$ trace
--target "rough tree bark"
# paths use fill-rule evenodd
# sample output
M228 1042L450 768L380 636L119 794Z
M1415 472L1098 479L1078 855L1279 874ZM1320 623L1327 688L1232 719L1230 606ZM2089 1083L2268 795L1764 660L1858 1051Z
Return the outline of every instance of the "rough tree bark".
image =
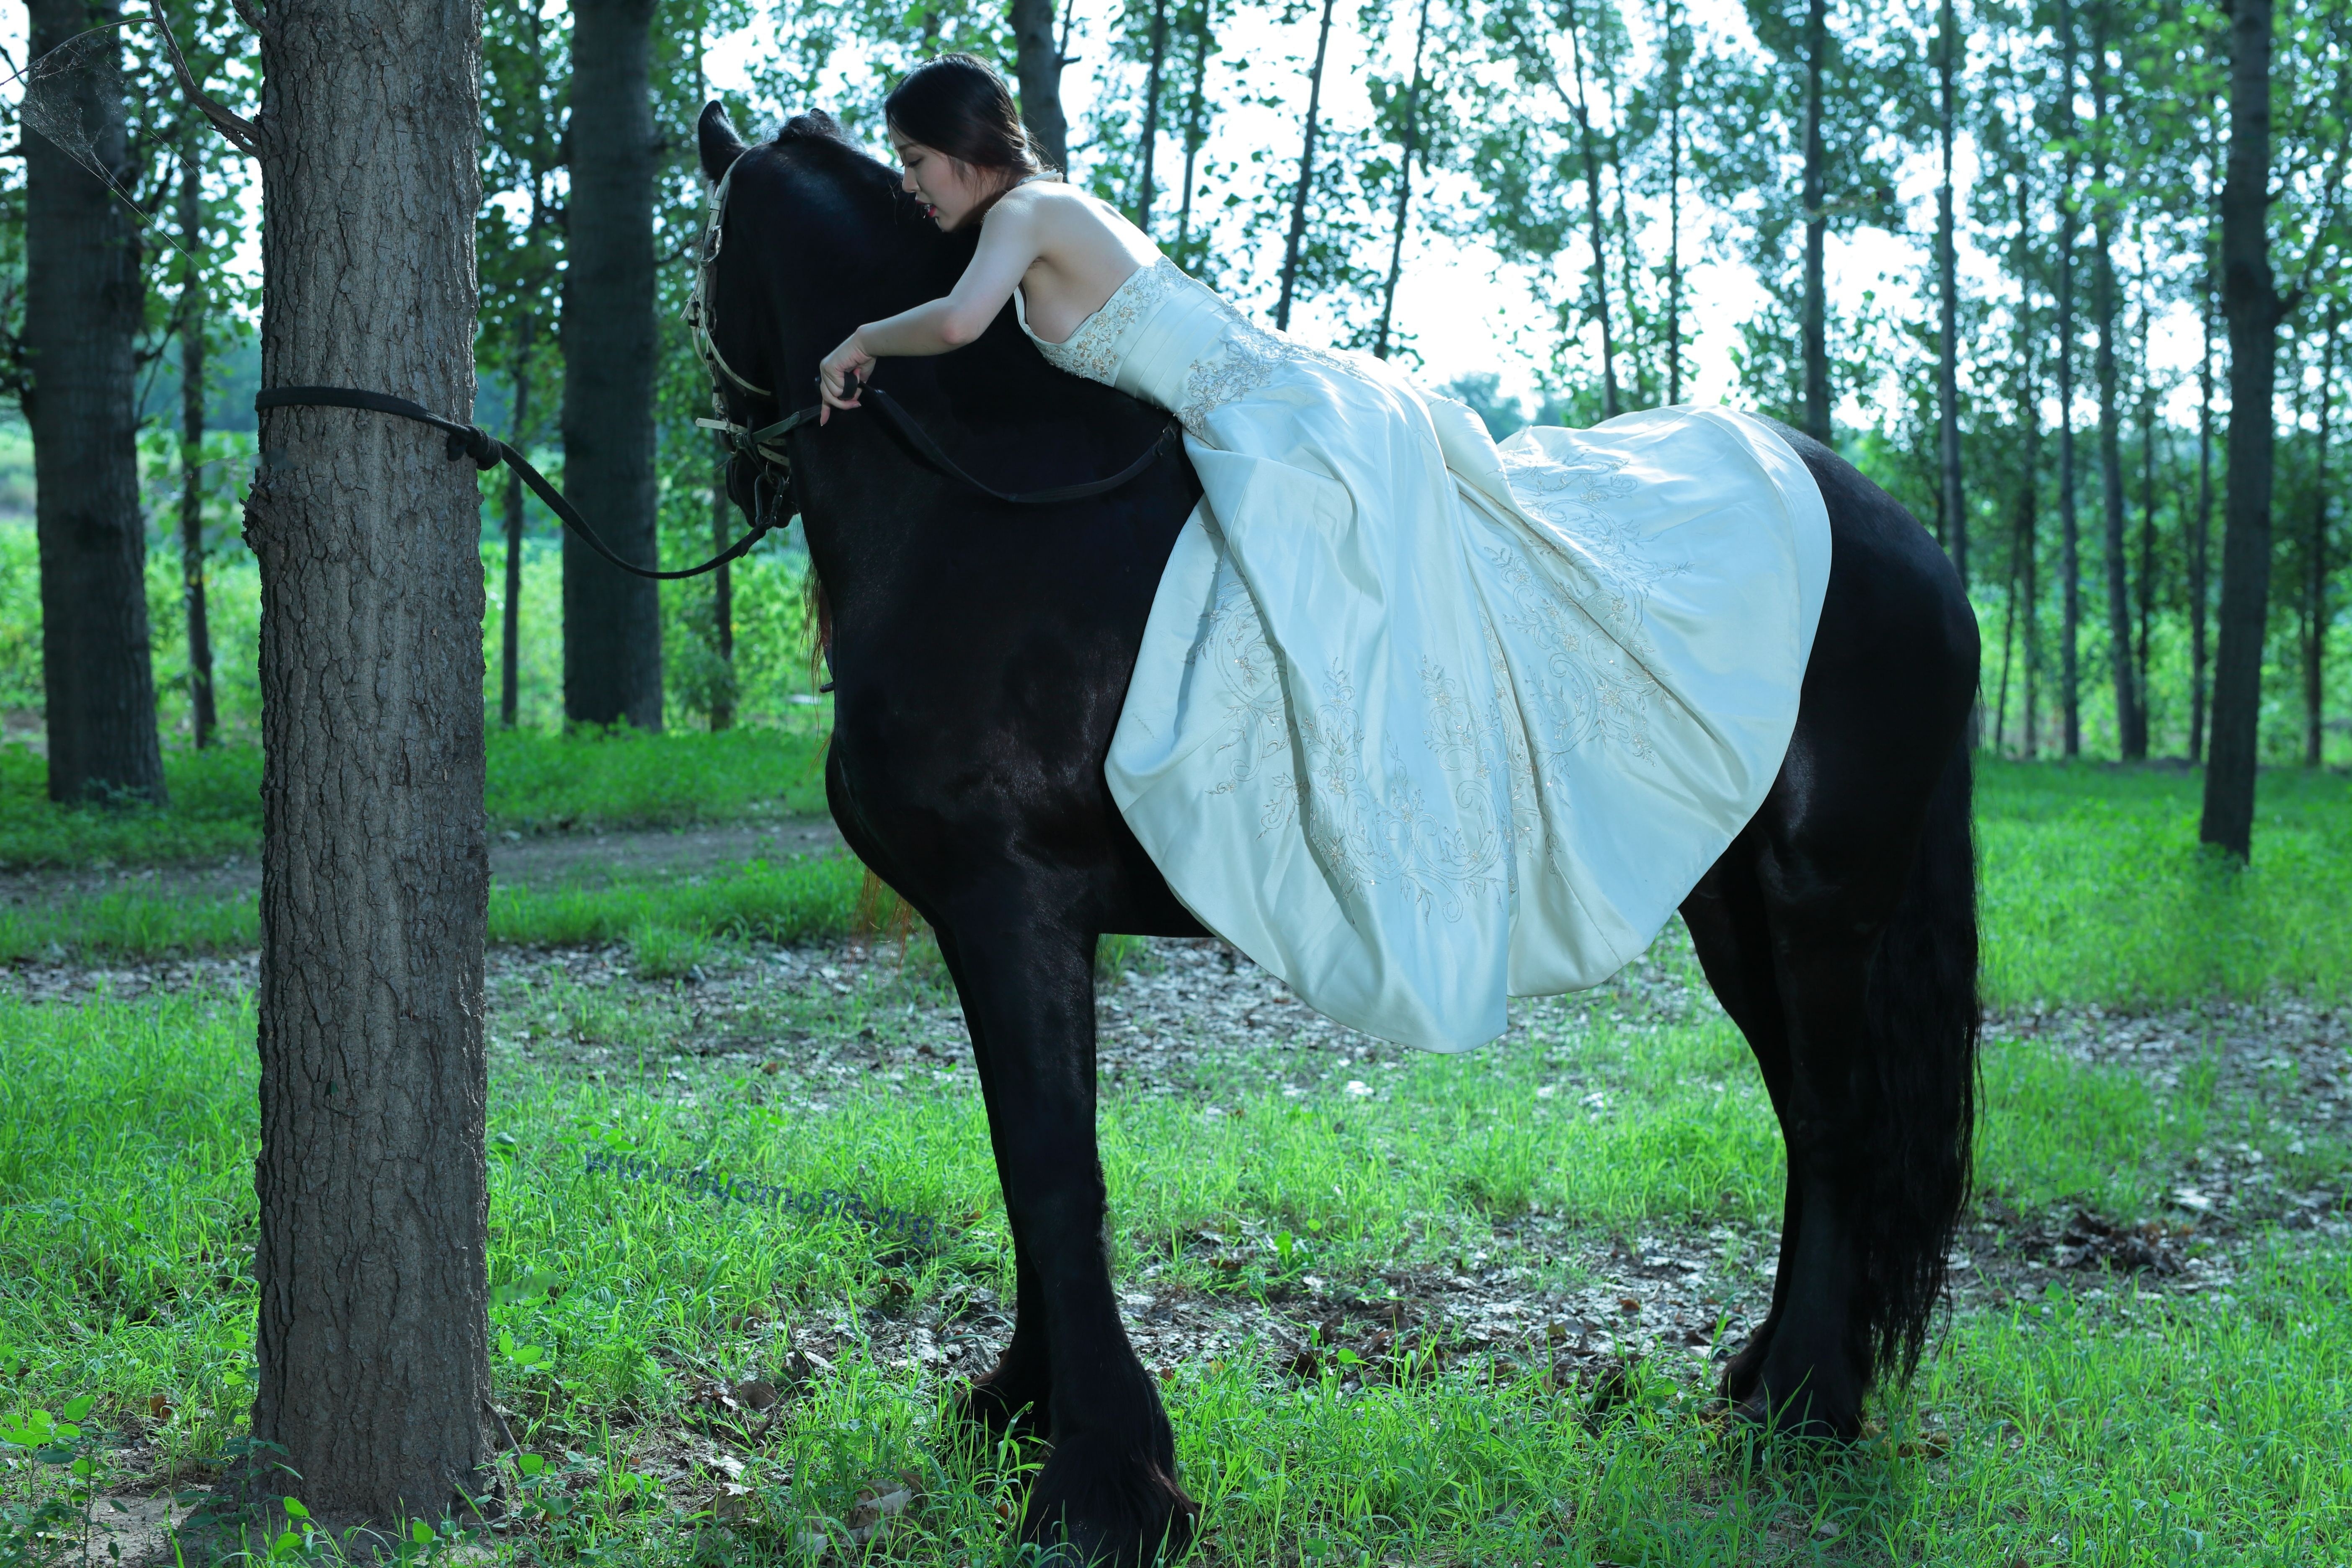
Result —
M1011 18L1015 37L1016 61L1023 120L1045 162L1058 170L1067 167L1067 125L1059 93L1064 55L1055 37L1055 0L1012 0Z
M2097 199L2094 222L2095 267L2094 291L2099 342L2095 363L2099 405L2099 442L2111 683L2116 705L2119 751L2125 760L2145 760L2147 749L2147 730L2133 665L2125 490L2120 450L2119 358L2116 343L2120 310L2113 250L2116 203L2110 195ZM2102 5L2095 31L2091 81L2101 144L2101 186L2108 186L2113 179L2114 136L2110 120L2113 104L2107 77L2106 9Z
M1209 0L1201 0L1194 42L1193 77L1187 104L1184 141L1185 155L1175 253L1180 262L1188 260L1196 158L1205 140L1205 85L1210 50Z
M493 1483L488 1397L483 954L487 891L478 496L472 465L450 460L439 432L380 414L297 407L265 414L245 525L260 566L265 809L259 994L258 1367L251 1428L301 1479L261 1470L251 1483L266 1496L290 1488L321 1518L392 1523L402 1514L432 1518ZM263 25L263 384L321 384L380 390L453 413L473 405L474 247L479 190L478 10L437 0L270 0Z
M2056 205L2059 231L2056 237L2054 297L2058 345L2057 373L2060 448L2058 491L2061 529L2061 661L2062 754L2071 759L2080 752L2080 542L2074 419L2075 336L2073 256L2079 218L2074 194L2076 172L2075 56L2072 6L2062 0L2056 10L2063 67L2059 89L2058 132L2064 147L2063 180Z
M2229 328L2231 402L2225 488L2222 573L2210 746L2200 837L2242 860L2249 859L2255 793L2261 679L2270 579L2276 330L2282 312L2266 244L2271 128L2270 100L2273 12L2271 0L2236 0L2231 16L2230 142L2221 207L2222 303Z
M507 470L502 504L505 546L501 625L500 725L512 730L519 721L520 622L525 511L524 486L520 471L510 467ZM511 363L512 398L509 443L519 451L528 451L531 340L534 317L527 311L517 324L517 342Z
M2042 671L2039 637L2038 495L2041 433L2038 416L2040 387L2035 372L2034 352L2038 331L2032 300L2032 260L2030 164L2021 162L2016 189L2017 233L2013 261L2021 291L2016 321L2016 375L2014 397L2022 447L2015 501L2014 550L2023 605L2022 756L2034 759L2039 748L2038 706Z
M183 285L180 310L182 433L181 437L179 521L183 560L183 595L189 662L188 684L194 743L199 751L212 743L217 722L205 572L203 444L205 431L205 395L208 313L205 282L198 258L204 251L202 190L204 139L211 134L208 127L192 117L179 150L182 162L176 216L185 255L182 258Z
M1958 31L1952 0L1941 0L1940 20L1938 126L1942 175L1937 195L1937 255L1939 282L1938 442L1940 493L1948 525L1948 543L1965 593L1969 581L1969 539L1963 493L1957 382L1958 345L1958 286L1953 176L1956 132L1955 79Z
M49 797L61 803L132 795L162 803L165 794L156 726L144 571L145 532L138 484L133 342L144 316L141 250L135 221L105 184L46 138L28 132L22 137L26 164L26 286L24 342L30 379L25 407L34 443ZM112 0L31 0L28 41L35 57L121 15ZM123 102L87 76L76 85L82 125L96 128L95 156L109 168L122 168L127 158Z
M1603 417L1615 417L1622 408L1615 363L1615 342L1606 267L1606 237L1600 185L1600 163L1590 118L1582 44L1582 17L1572 5L1567 27L1576 89L1574 106L1579 126L1587 205L1589 240L1593 251L1591 272L1595 316L1601 332Z
M2188 521L2188 589L2191 639L2190 721L2188 753L2191 764L2202 762L2208 715L2208 638L2211 513L2214 385L2213 359L2214 268L2208 262L2200 290L2200 331L2198 491L2194 513Z
M1422 78L1430 0L1421 0L1416 26L1412 72L1407 87L1399 168L1399 191L1393 224L1391 254L1382 293L1382 305L1373 349L1375 358L1388 358L1395 298L1401 279L1402 253L1408 229L1412 162L1418 150L1418 112L1423 87Z
M563 305L565 489L605 542L624 558L651 565L656 554L654 395L656 352L653 207L656 163L649 91L651 0L574 0L567 257ZM661 729L663 703L661 629L657 584L618 570L567 531L562 547L565 714L572 721Z
M2309 536L2306 542L2304 616L2305 626L2303 681L2305 724L2305 763L2315 770L2322 765L2324 747L2324 677L2326 636L2330 493L2328 477L2336 342L2341 315L2341 300L2331 299L2325 324L2321 359L2315 479Z
M1679 405L1682 378L1682 301L1684 279L1679 258L1681 169L1683 147L1682 114L1688 40L1685 9L1680 0L1668 0L1664 15L1669 99L1668 147L1668 219L1666 325L1668 405Z
M1805 34L1806 87L1804 105L1801 197L1805 217L1801 338L1803 416L1806 433L1825 445L1833 445L1826 347L1826 314L1824 261L1826 226L1824 153L1822 130L1826 47L1826 0L1809 0Z
M1295 187L1279 288L1275 324L1277 330L1288 329L1305 226L1307 205L1311 190L1315 150L1319 122L1319 97L1334 8L1334 0L1323 0L1315 61L1309 78L1310 93L1306 116L1298 174Z
M1155 156L1158 139L1162 73L1167 44L1167 0L1154 0L1147 76L1145 110L1141 133L1137 226L1149 236L1150 232L1150 217L1155 191Z

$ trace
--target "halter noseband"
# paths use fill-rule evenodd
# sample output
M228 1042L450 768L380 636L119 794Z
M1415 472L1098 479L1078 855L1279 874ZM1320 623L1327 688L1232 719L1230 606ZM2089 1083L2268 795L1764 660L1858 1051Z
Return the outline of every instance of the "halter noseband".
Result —
M794 411L777 422L755 427L730 419L722 388L729 382L747 395L777 401L775 392L753 383L728 364L709 331L713 319L711 286L723 239L723 212L733 173L740 162L740 154L712 188L707 205L706 222L698 250L698 268L683 314L697 353L711 377L714 418L697 418L697 426L719 431L730 455L753 465L753 513L758 521L779 507L791 483L790 456L783 440L793 430L819 417L823 403Z

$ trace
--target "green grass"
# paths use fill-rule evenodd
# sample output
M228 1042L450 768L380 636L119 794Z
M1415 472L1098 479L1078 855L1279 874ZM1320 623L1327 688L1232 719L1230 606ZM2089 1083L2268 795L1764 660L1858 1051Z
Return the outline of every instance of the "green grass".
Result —
M1249 1347L1178 1370L1166 1390L1186 1483L1204 1504L1213 1561L1243 1563L2306 1563L2328 1560L2351 1529L2352 1260L2339 1248L2262 1248L2226 1296L2080 1300L2062 1289L1959 1318L1912 1391L1881 1402L1885 1433L1830 1460L1742 1451L1704 1419L1696 1366L1666 1355L1644 1366L1608 1420L1507 1360L1359 1390L1284 1375ZM565 1472L611 1464L562 1525L490 1545L499 1562L800 1560L791 1542L877 1482L912 1470L927 1494L893 1548L899 1562L999 1562L1012 1473L944 1444L937 1380L851 1350L793 1396L763 1442L729 1441L751 1456L749 1513L723 1529L686 1518L696 1484L659 1479L630 1456L657 1434L709 1428L698 1387L779 1371L793 1336L877 1304L950 1302L982 1286L1010 1297L1009 1249L983 1118L970 1089L881 1090L853 1082L818 1104L772 1094L759 1072L698 1069L688 1094L653 1092L672 1056L596 1076L523 1061L508 1043L496 1053L491 1108L491 1275L496 1377L524 1447ZM1779 1139L1741 1046L1704 1011L1677 1023L1570 1001L1539 1009L1525 1048L1406 1061L1377 1077L1375 1096L1221 1094L1241 1114L1212 1120L1178 1097L1108 1095L1101 1117L1119 1279L1174 1280L1244 1307L1308 1271L1356 1282L1404 1264L1463 1268L1531 1208L1570 1228L1770 1224L1778 1206ZM251 1002L205 994L68 1007L0 1002L0 1339L15 1379L0 1415L96 1395L95 1426L169 1405L151 1468L193 1475L239 1430L252 1384L255 1089ZM2138 1187L2112 1171L2184 1146L2164 1104L2133 1079L2022 1041L1997 1046L1989 1063L1985 1186L2020 1201L2127 1206ZM812 1191L830 1187L951 1223L958 1237L938 1254L910 1255L848 1220L720 1205L665 1184L588 1173L589 1152L617 1151ZM793 1001L807 1024L845 1037L896 1018L919 982L886 973L849 996ZM580 991L568 1028L602 1005L608 1038L660 1052L669 1027ZM1213 1226L1245 1254L1237 1271L1170 1248L1171 1238ZM2220 1103L2208 1081L2179 1097L2201 1117L2262 1136L2260 1109ZM551 1004L541 995L492 1017L501 1041ZM2296 1175L2343 1179L2343 1151L2323 1149ZM0 1477L0 1500L35 1484Z
M1979 764L1978 795L1986 995L1999 1005L2068 1000L2133 1005L2160 1004L2217 992L2243 997L2278 984L2335 998L2352 994L2352 919L2347 919L2347 865L2352 865L2352 775L2273 769L2261 776L2252 863L2241 868L2202 848L2196 841L2202 781L2186 771L1987 762Z
M814 719L799 729L739 727L726 731L652 735L622 728L607 734L565 737L524 731L490 732L485 806L493 829L536 833L596 828L672 827L823 813L823 738ZM259 854L261 758L257 747L231 745L164 753L168 807L60 807L47 801L45 761L21 746L0 746L0 867L161 866Z

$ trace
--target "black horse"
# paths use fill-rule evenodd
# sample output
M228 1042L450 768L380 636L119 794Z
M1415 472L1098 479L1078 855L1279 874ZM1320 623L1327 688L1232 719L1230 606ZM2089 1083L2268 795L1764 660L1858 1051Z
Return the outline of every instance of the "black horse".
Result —
M961 1415L997 1432L1025 1415L1053 1445L1024 1514L1024 1535L1129 1564L1190 1540L1198 1510L1177 1483L1171 1425L1120 1322L1107 1257L1108 1200L1096 1142L1094 954L1101 933L1201 934L1121 820L1103 768L1160 571L1198 491L1187 464L1171 459L1111 495L1075 504L1024 509L990 501L929 466L869 406L791 433L793 496L826 605L838 707L825 776L831 810L852 849L933 927L966 1012L1015 1250L1016 1328L995 1369L960 1395ZM1913 517L1831 450L1788 432L1828 503L1834 560L1791 745L1767 802L1681 906L1711 985L1752 1047L1785 1134L1789 1172L1780 1259L1770 1313L1724 1373L1725 1397L1756 1422L1826 1437L1854 1433L1873 1375L1915 1368L1943 1282L1946 1253L1969 1181L1978 1020L1975 891L1966 729L1979 668L1976 624L1951 565ZM795 117L772 142L747 150L715 103L700 120L700 160L713 180L733 170L709 297L713 344L741 383L782 391L769 399L723 381L730 419L758 426L813 402L817 363L857 325L946 292L972 252L971 237L940 234L898 191L897 173L857 151L823 114ZM1166 416L1113 391L1047 367L1005 311L981 341L947 356L885 361L877 378L961 465L1007 490L1113 473L1150 445Z

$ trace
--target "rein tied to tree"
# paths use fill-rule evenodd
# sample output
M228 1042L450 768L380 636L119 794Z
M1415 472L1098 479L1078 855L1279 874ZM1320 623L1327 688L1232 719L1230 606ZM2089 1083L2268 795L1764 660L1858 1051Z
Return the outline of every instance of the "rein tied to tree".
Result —
M720 554L688 570L666 572L640 567L622 558L601 540L574 507L516 449L476 426L442 417L410 401L383 393L327 386L298 386L266 389L256 397L257 411L295 406L342 407L390 414L434 426L446 433L448 458L470 457L483 471L503 461L509 465L560 519L604 559L624 571L652 580L676 580L698 576L740 557L779 524L781 489L772 484L754 515L752 530ZM761 434L780 436L795 424L814 418L814 408L804 410Z

